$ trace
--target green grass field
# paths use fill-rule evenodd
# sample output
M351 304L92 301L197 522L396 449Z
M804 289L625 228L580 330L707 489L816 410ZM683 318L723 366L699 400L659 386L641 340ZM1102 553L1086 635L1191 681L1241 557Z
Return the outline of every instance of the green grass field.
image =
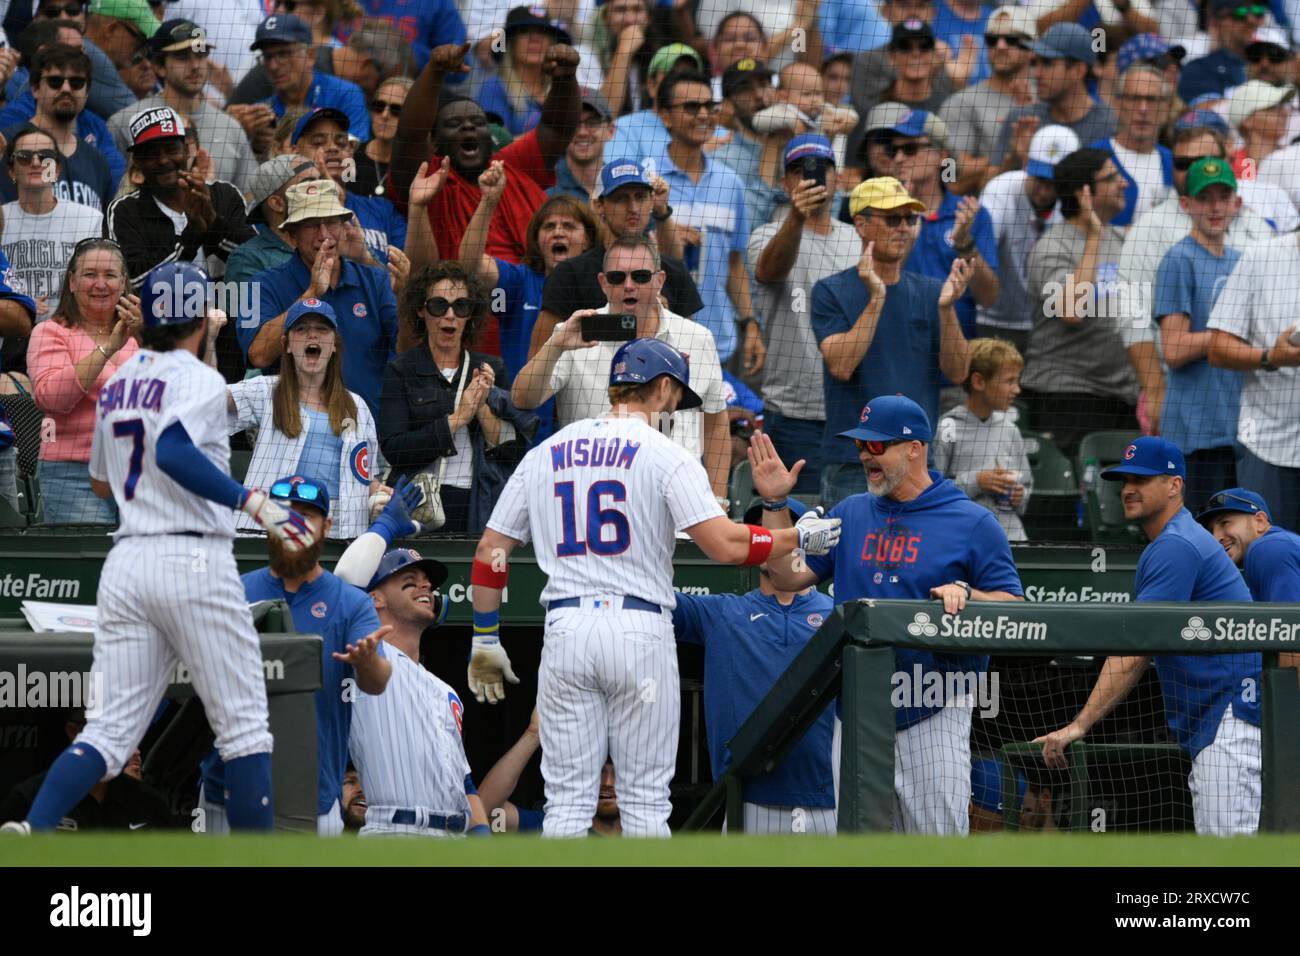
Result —
M983 835L964 840L887 835L829 838L753 838L692 835L665 841L545 841L533 836L450 841L414 839L361 840L353 838L321 840L308 836L201 838L190 834L138 835L79 835L0 839L0 866L369 866L408 865L503 866L758 866L781 865L816 866L1291 866L1300 856L1300 835L1209 840L1191 835L1148 836L1102 835Z

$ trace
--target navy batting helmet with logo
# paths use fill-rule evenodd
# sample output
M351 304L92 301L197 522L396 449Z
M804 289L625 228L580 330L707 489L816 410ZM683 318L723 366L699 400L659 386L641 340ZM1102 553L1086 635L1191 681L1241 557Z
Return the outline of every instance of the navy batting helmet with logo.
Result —
M647 383L662 375L669 375L684 387L684 394L677 406L677 411L701 407L702 399L689 387L689 367L686 357L664 341L653 338L638 338L625 343L616 351L611 364L610 385Z
M205 270L191 263L172 262L159 265L150 270L140 290L140 305L144 326L148 328L189 322L205 316L211 292L210 278Z
M448 573L446 566L434 559L422 557L416 550L405 548L397 548L387 552L381 560L365 590L372 591L389 578L401 571L414 567L424 571L432 587L436 589L446 580Z

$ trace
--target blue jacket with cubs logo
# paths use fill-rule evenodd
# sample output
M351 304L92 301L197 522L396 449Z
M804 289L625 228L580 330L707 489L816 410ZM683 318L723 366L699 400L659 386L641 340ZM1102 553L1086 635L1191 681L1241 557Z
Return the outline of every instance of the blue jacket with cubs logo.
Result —
M754 590L742 595L728 594L701 596L679 593L672 618L677 641L704 645L704 704L711 763L715 781L723 775L732 762L727 743L831 613L834 601L816 590L796 595L790 606L784 606L773 596ZM743 799L761 805L818 808L835 807L831 758L834 713L829 707L777 767L746 782Z
M842 518L842 537L829 555L807 557L807 565L820 579L832 578L835 604L863 598L894 599L930 599L930 588L960 580L981 591L1002 591L1023 597L1023 591L1007 537L993 514L974 502L951 481L932 470L928 472L933 483L912 500L903 502L866 493L850 496L831 509L830 516ZM908 687L928 682L928 673L982 673L987 667L988 655L941 654L900 647L896 649L896 672L906 675ZM902 730L938 713L941 706L901 706L896 709L896 727ZM920 665L921 682L915 681L916 665Z

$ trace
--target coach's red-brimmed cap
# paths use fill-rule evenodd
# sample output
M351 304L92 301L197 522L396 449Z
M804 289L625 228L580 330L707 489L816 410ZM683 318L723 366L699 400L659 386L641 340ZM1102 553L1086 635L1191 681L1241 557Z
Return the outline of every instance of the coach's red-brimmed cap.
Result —
M134 149L142 144L160 139L171 138L184 138L186 134L185 123L176 111L168 107L156 107L137 113L129 123L130 149Z
M1103 472L1101 476L1105 480L1122 481L1126 475L1150 476L1159 475L1179 476L1186 479L1185 461L1183 454L1176 444L1158 436L1141 436L1130 444L1125 451L1123 461Z

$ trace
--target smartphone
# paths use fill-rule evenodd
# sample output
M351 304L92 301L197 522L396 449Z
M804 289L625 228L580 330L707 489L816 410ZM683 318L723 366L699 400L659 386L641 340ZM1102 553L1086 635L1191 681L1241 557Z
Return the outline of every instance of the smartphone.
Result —
M634 314L601 313L582 317L581 325L582 335L585 341L598 341L621 342L629 341L636 337L637 318Z
M801 177L805 180L811 180L820 186L825 187L827 167L825 162L813 156L805 156L801 161Z

